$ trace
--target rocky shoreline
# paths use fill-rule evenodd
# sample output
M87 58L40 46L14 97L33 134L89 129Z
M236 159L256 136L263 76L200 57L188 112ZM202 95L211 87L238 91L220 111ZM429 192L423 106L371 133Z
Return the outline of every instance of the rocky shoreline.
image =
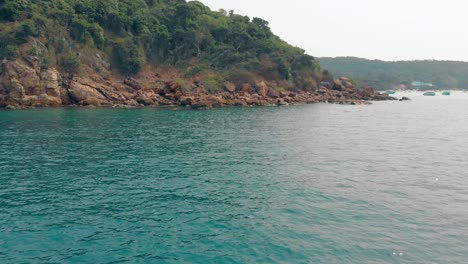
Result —
M191 80L190 87L184 87L174 78L163 76L157 72L149 71L135 78L114 76L102 76L90 70L85 74L78 76L71 76L63 77L57 69L53 68L45 70L39 68L37 60L4 61L1 66L0 79L0 108L15 109L38 107L81 106L135 107L146 106L182 106L197 109L227 106L251 106L274 105L280 106L298 103L331 103L356 105L361 104L369 104L369 101L396 100L394 97L376 92L371 88L356 88L349 79L344 77L327 82L315 91L276 91L272 89L263 81L253 84L247 82L237 86L227 81L219 92L209 93L204 89L202 80Z

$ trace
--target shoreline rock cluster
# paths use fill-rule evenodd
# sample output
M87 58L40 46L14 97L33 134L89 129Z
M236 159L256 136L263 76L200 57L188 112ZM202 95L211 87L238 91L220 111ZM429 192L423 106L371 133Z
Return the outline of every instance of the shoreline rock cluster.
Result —
M15 61L4 61L1 66L0 79L0 108L17 109L35 107L86 106L135 107L144 106L177 106L190 107L196 109L229 106L251 106L274 105L280 106L298 103L326 103L349 104L369 104L368 101L389 100L396 100L396 98L376 92L371 88L357 89L348 78L342 78L327 82L328 85L321 86L317 91L276 91L268 87L263 81L254 85L247 83L237 86L231 83L227 82L221 92L209 93L204 89L202 80L193 80L189 91L175 80L162 78L159 73L151 73L151 77L129 78L104 77L91 71L85 76L64 78L56 68L42 70L34 60Z

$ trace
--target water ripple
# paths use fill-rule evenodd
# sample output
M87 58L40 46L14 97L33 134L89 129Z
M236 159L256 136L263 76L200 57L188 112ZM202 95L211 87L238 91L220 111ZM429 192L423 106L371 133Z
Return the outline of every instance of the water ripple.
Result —
M44 109L0 112L0 263L272 263L465 263L468 256L466 245L468 238L468 183L465 176L468 123L465 97L449 101L418 98L408 103L383 102L364 107L319 104L278 108L231 108L202 111L144 109L124 110L102 109Z

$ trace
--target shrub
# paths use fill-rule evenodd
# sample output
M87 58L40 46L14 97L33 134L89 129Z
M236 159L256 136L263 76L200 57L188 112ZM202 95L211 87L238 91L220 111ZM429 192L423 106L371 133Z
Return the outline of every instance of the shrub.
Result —
M62 63L62 67L68 72L75 72L80 68L81 64L79 57L76 53L69 51L71 52L67 52L63 57Z
M117 67L121 72L125 74L136 75L140 70L143 66L145 62L145 56L144 52L141 47L132 42L125 42L123 43L119 43L115 45L114 50L114 61L117 65Z
M0 60L3 59L5 59L12 60L16 58L18 50L18 48L16 45L12 45L1 43L0 46Z
M38 31L33 21L34 20L25 20L18 29L15 35L16 40L17 44L22 44L27 42L29 37L32 36L36 36L38 35Z
M28 0L5 0L1 2L0 9L0 20L9 21L16 21L26 17L31 10L31 2Z

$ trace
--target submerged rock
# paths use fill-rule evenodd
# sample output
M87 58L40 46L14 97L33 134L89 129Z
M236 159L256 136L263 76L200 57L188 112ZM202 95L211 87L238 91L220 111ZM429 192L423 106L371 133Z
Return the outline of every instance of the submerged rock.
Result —
M276 105L279 106L287 106L290 104L287 102L282 98L278 98L276 101Z

